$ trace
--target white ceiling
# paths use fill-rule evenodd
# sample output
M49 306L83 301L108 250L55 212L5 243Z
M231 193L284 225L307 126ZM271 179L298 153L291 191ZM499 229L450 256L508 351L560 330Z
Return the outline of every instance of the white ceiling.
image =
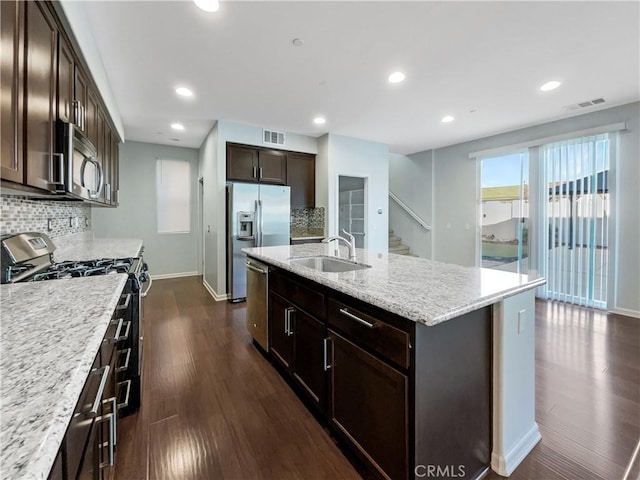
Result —
M327 132L386 143L393 152L405 154L455 143L640 100L640 2L628 2L265 2L222 2L218 13L204 13L190 1L91 1L84 6L125 127L126 139L198 148L217 118L319 137ZM569 112L564 106L602 97L607 103ZM174 87L186 84L196 92L192 101L176 97ZM387 76L398 69L407 74L402 84L388 84ZM541 92L538 87L549 80L560 80L563 86L551 92ZM168 127L174 120L185 124L185 132L176 132ZM320 113L328 119L324 126L315 126L311 120ZM446 125L439 120L448 113L457 119ZM304 40L303 47L293 47L294 37Z

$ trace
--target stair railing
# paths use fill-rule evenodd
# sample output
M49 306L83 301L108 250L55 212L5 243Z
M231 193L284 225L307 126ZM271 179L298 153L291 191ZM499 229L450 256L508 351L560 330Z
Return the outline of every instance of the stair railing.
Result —
M427 231L431 231L432 227L428 224L407 205L402 201L399 197L389 190L389 197L393 200L404 210L421 226Z

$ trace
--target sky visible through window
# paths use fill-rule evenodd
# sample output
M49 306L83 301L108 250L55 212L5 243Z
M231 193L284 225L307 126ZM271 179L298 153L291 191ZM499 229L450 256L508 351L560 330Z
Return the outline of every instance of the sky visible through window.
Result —
M521 168L520 159L522 154L518 153L497 157L483 159L482 166L482 188L489 187L493 187L519 185L521 180ZM525 170L525 182L528 177L528 172Z

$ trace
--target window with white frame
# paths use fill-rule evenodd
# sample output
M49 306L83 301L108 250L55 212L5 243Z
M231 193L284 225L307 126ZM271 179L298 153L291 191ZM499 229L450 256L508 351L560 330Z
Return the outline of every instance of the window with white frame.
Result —
M156 183L157 229L158 233L190 233L190 206L191 191L190 176L190 163L186 161L162 159L157 159L156 164Z

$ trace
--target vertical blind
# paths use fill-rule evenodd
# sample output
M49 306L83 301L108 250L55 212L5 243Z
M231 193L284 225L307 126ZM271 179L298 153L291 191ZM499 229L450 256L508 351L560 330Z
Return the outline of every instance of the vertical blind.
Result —
M157 223L158 233L190 233L190 199L191 195L190 164L186 161L157 159L156 164L156 177Z
M607 291L607 274L609 235L609 210L610 206L608 186L609 168L609 137L604 134L548 144L543 146L542 184L545 191L541 198L541 210L544 214L543 224L546 228L547 241L542 243L540 249L540 273L547 278L547 283L542 289L542 297L606 309Z

